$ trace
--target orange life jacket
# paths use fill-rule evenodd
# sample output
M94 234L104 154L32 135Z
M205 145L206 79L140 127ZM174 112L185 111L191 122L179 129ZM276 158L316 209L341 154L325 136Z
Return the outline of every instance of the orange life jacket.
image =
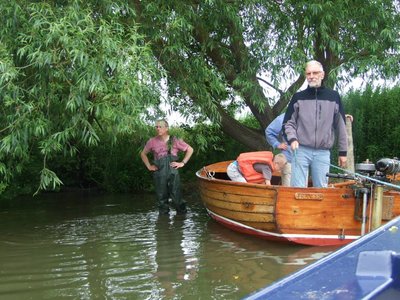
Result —
M237 160L240 170L242 174L245 178L247 182L254 183L264 183L265 181L263 174L258 172L254 169L253 165L257 163L267 164L271 168L271 172L275 171L274 170L273 157L273 153L269 151L258 151L256 152L248 152L242 153L238 156Z

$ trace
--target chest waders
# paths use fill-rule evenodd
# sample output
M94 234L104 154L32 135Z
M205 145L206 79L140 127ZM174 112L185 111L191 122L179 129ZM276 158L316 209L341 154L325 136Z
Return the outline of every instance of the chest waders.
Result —
M182 200L180 188L180 178L178 170L170 167L170 163L177 160L176 156L168 155L166 156L154 161L154 163L159 169L153 173L154 181L158 206L160 213L169 213L169 206L168 202L171 197L173 207L176 209L177 213L186 213L186 203Z

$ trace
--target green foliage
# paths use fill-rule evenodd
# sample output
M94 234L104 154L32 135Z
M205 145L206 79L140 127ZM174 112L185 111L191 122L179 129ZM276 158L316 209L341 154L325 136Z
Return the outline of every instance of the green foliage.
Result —
M353 134L355 158L355 162L361 162L367 159L374 161L384 157L400 157L399 148L400 150L400 123L399 125L400 107L397 102L400 96L400 88L398 87L391 89L378 89L374 90L370 87L363 92L351 92L344 100L345 109L347 113L352 114L354 118L353 127Z
M345 84L357 75L368 74L378 77L393 77L399 73L399 41L400 18L397 5L392 0L374 1L325 0L277 1L264 0L228 1L179 1L145 0L136 2L135 9L142 25L139 30L150 44L161 65L167 71L168 96L175 110L197 122L202 122L206 117L213 122L218 123L227 134L252 149L259 149L266 145L262 141L264 129L286 106L291 97L304 81L304 63L311 58L322 62L326 71L328 85ZM244 108L249 108L256 121L256 130L251 130L244 124L234 118L235 114Z
M54 190L62 184L62 182L54 172L44 167L41 171L40 174L40 183L39 188L35 194L38 193L40 189L45 190L45 189L49 189Z
M43 161L42 168L36 171L40 174L39 189L53 189L62 183L47 162L60 155L72 158L83 148L100 145L100 131L119 133L132 133L143 127L141 115L150 103L158 102L159 92L155 85L161 75L149 50L137 30L137 26L132 18L134 12L126 6L114 1L104 1L100 7L97 1L46 2L45 1L1 1L0 8L3 27L0 30L0 92L3 105L0 120L0 158L3 163L1 172L3 185L8 185L13 176L25 166L32 157L32 153L41 154Z
M140 149L151 134L147 125L162 113L161 102L165 101L196 125L192 128L182 128L176 131L194 145L202 164L225 157L233 158L244 149L265 149L264 129L286 106L291 96L304 81L302 69L305 61L312 58L321 60L327 72L329 85L345 82L355 75L368 74L390 78L399 74L399 22L398 6L391 0L373 1L325 0L277 1L261 0L228 1L154 0L132 1L60 0L46 1L10 0L0 2L0 98L1 102L0 127L0 193L10 192L22 182L37 184L33 190L29 183L23 191L55 189L77 183L100 186L108 190L128 190L139 183L131 175L144 176L135 169L141 163L135 155L131 166L130 147ZM376 126L388 127L383 121L374 119L374 124L359 133L368 139ZM359 146L370 155L378 155L377 143L365 143ZM236 112L248 109L252 115L247 119L235 119ZM385 131L392 140L398 140L399 130ZM240 146L221 132L240 142ZM268 88L260 84L260 75ZM367 119L367 111L358 117ZM389 152L396 144L383 149ZM133 145L124 139L133 139ZM210 127L203 124L212 121Z
M235 160L239 153L250 150L222 132L220 126L213 124L208 125L206 124L200 124L187 129L188 134L186 140L190 144L191 144L195 151L189 165L191 169L196 171L208 164L224 160Z
M117 137L117 143L112 143L110 136L102 138L103 143L98 147L88 149L80 155L80 163L77 169L80 178L75 178L75 182L78 182L86 187L94 187L114 193L128 192L148 190L152 190L153 186L152 177L150 173L144 166L139 154L144 144L137 136L133 135L124 134Z
M142 135L130 134L120 134L116 136L103 132L99 137L101 143L96 146L81 146L74 157L64 156L61 152L46 161L57 175L53 174L49 171L41 176L47 176L47 184L56 190L57 186L51 183L51 177L56 176L62 182L61 189L76 187L80 188L99 189L114 193L144 191L153 191L154 187L151 173L146 168L140 158L140 152L148 139L154 135L154 130L151 125ZM368 158L372 161L385 157L400 157L398 152L400 141L400 126L397 121L400 111L396 101L400 95L400 88L389 89L379 89L353 92L343 98L346 112L354 116L353 135L355 155L355 162L361 162ZM194 153L188 164L180 170L183 184L183 188L190 188L196 180L195 172L204 166L218 161L235 159L239 153L252 150L225 135L219 125L202 123L192 126L171 127L170 134L182 138L194 148ZM38 175L43 168L42 156L38 148L37 153L32 153L29 162L22 167L23 172L15 176L11 186L0 182L0 188L10 197L19 194L33 194L39 185ZM250 116L239 120L248 126L252 126L256 121ZM336 151L332 151L332 162L336 165L337 158ZM4 162L0 167L0 173L4 170Z

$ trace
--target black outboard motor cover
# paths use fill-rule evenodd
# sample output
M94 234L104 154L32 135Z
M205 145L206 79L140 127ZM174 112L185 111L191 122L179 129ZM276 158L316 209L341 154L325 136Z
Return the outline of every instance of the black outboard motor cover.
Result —
M399 173L400 173L400 161L396 159L384 158L382 158L375 163L375 166L376 170L385 174L388 175Z

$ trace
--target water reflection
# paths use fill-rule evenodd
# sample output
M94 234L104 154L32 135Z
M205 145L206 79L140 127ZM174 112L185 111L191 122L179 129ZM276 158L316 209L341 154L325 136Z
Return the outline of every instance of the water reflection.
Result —
M332 252L336 248L332 247L309 247L270 242L231 231L212 221L208 223L208 230L210 238L209 242L204 245L208 247L206 252L207 256L208 266L213 268L214 272L211 276L221 282L221 278L226 278L225 281L230 283L230 290L236 290L240 295L242 290L253 291L273 282L282 277L297 270L302 267Z
M187 216L177 215L166 216L161 214L157 220L155 229L156 239L156 262L157 266L154 274L160 284L160 298L171 299L176 295L183 291L186 287L184 284L185 281L193 280L196 278L198 270L198 260L196 250L199 246L196 240L196 236L193 231L193 224Z
M198 200L194 197L185 216L177 215L173 212L168 216L159 216L152 196L139 195L82 197L58 196L24 202L0 205L0 299L55 299L60 298L83 299L238 299L274 281L327 254L334 249L291 246L268 242L231 231L211 220Z

